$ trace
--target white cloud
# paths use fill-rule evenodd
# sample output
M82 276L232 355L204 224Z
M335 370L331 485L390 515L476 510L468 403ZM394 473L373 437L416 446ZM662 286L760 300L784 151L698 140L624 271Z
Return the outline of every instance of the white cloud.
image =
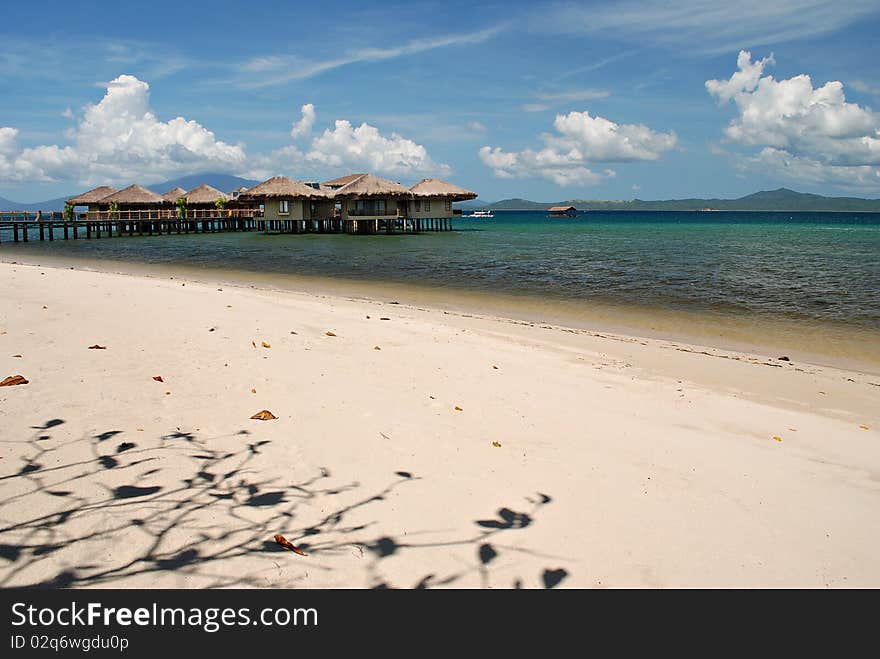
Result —
M62 117L71 119L74 117L74 113L70 107L67 107L61 114Z
M246 162L243 147L217 140L214 134L196 122L177 117L166 122L160 121L149 106L149 85L132 75L121 75L108 84L105 95L99 103L87 106L80 121L72 133L70 146L40 145L10 152L7 128L4 151L0 151L0 170L6 179L40 181L76 180L83 184L102 183L118 183L137 180L147 183L163 180L168 177L202 170L237 171Z
M539 112L548 110L552 107L548 104L544 103L529 103L521 106L521 109L525 112Z
M560 4L549 10L545 7L535 11L532 25L553 32L612 35L638 43L679 46L684 43L697 52L718 53L736 51L743 47L774 44L831 33L873 15L880 14L880 4L866 0L839 0L832 2L821 0L728 0L722 3L715 0L682 0L672 3L667 0L625 0L621 2L606 1L598 4Z
M657 132L641 124L618 124L605 118L575 111L565 115L557 115L554 122L555 134L544 134L540 137L546 146L538 151L527 149L517 152L506 152L499 147L483 146L479 152L480 159L500 178L542 178L560 185L592 185L615 175L614 171L607 168L600 172L593 171L590 166L596 163L605 163L656 160L665 152L675 147L678 138L674 132L667 133Z
M764 75L764 68L773 63L772 56L753 63L749 52L741 51L738 58L738 71L727 80L710 80L706 82L706 90L722 103L733 101L739 112L724 130L727 141L742 145L762 147L758 154L743 161L755 165L775 164L796 180L841 182L846 172L861 186L878 180L870 171L880 165L880 115L865 107L846 101L843 85L840 81L830 81L815 89L809 75L801 74L788 79L776 80L770 75Z
M493 37L501 31L501 27L497 26L474 32L416 39L398 46L380 48L376 47L363 48L351 51L340 56L322 60L306 60L297 56L260 56L242 63L237 67L247 75L234 81L240 86L247 88L257 88L282 84L296 80L307 79L328 71L360 62L377 62L452 46L481 43Z
M311 139L306 146L289 145L276 150L267 155L253 158L249 175L261 177L280 170L292 172L301 177L321 176L336 172L369 171L390 176L407 177L418 175L448 175L451 171L450 166L433 161L424 146L393 132L389 135L383 135L377 127L365 123L355 126L348 120L338 118L333 125ZM297 132L296 128L308 119L310 134L315 115L314 106L308 104L303 106L303 118L295 124L291 136L304 141L308 135L304 132Z
M311 134L312 128L314 124L316 117L315 109L312 103L302 105L301 110L302 118L293 124L290 134L292 138L297 139Z
M869 84L861 80L853 80L850 84L851 87L857 91L875 96L880 97L880 87Z
M467 122L468 129L474 132L487 132L487 127L482 122L474 120Z
M537 98L542 101L561 102L592 100L604 98L610 96L610 92L606 90L596 89L584 89L571 91L555 93L541 93L537 94Z

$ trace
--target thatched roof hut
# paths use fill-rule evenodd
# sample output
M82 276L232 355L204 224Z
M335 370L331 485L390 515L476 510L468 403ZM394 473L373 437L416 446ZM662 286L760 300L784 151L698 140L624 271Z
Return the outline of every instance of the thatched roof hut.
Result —
M172 189L161 195L163 199L167 202L174 203L182 196L186 196L186 191L180 187L176 187Z
M473 199L477 198L477 194L473 192L439 179L433 178L424 178L409 189L416 197L427 198L445 198L454 201L460 201Z
M187 205L213 205L219 198L226 198L226 194L209 185L203 184L185 193Z
M314 188L299 181L295 181L285 176L275 176L239 194L238 199L245 200L251 200L265 198L304 198L308 199L325 198L330 197L332 192Z
M139 185L135 184L116 192L115 192L99 200L100 204L108 204L115 201L120 205L158 205L163 203L164 199L159 195Z
M358 199L376 197L411 197L412 195L409 189L399 183L370 174L364 174L334 191L334 197Z
M323 182L322 185L331 188L337 189L359 178L365 174L362 173L357 173L340 177Z
M74 206L84 206L97 204L100 201L107 196L116 192L114 188L107 186L100 186L95 188L67 200L68 203Z

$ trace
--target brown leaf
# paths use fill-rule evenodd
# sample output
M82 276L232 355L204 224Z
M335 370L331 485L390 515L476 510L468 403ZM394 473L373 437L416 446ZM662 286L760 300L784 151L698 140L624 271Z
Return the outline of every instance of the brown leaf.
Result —
M307 556L307 554L295 546L287 540L284 536L280 534L276 534L274 537L275 542L279 545L299 555L303 556Z
M103 346L96 344L88 347L88 349L98 349L102 350L106 349L106 346Z
M454 408L457 411L463 411L463 409L459 406L456 405Z
M782 442L783 441L781 437L777 436L773 436L772 438L776 441L778 442Z
M164 378L163 380L162 376L154 376L151 378L155 381L160 382L164 382Z
M377 345L372 349L377 350L381 350L380 346Z
M498 370L499 367L496 365L492 365L492 367L493 369Z
M256 394L257 393L255 388L253 388L250 390L252 394Z
M268 343L264 341L260 343L261 344L263 348L271 348L271 345Z
M337 335L331 331L327 331L326 333L325 331L325 335L331 337L336 337Z
M869 430L869 426L865 425L860 425L859 428L865 430Z
M390 321L391 319L387 317L380 317L380 320L383 321Z
M263 410L250 417L251 419L260 420L273 420L278 418L267 410Z
M22 358L22 355L20 354L16 354L11 357L15 358Z
M252 342L252 346L255 348L256 348L256 344L253 340Z
M0 382L0 386L11 386L28 384L29 381L20 375L15 375L7 377Z
M500 442L496 441L493 441L492 444L495 447L500 447L502 446Z

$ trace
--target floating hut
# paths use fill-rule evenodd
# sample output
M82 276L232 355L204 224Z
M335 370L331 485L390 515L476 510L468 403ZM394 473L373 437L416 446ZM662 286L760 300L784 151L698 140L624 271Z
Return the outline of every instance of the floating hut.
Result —
M548 209L548 217L575 217L577 213L577 209L573 206L553 206Z
M446 218L453 217L454 213L451 202L475 199L478 194L437 178L426 178L409 188L414 198L408 202L407 217L414 218Z
M263 205L263 215L266 220L296 221L303 220L333 218L334 203L330 193L284 176L276 176L240 193L237 199L240 202L255 202Z
M89 211L98 210L101 208L100 201L107 196L117 192L114 188L107 186L100 186L67 200L67 203L73 206L87 206Z

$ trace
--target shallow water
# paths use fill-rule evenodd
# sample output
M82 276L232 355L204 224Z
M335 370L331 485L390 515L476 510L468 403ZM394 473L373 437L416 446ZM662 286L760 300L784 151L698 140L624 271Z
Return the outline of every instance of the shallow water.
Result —
M424 301L453 308L480 308L492 313L586 326L631 328L647 334L701 338L713 345L786 347L855 364L880 362L880 213L590 212L573 219L548 219L543 212L497 212L494 219L455 218L455 232L386 236L221 234L143 237L10 244L4 234L0 255L4 260L81 259L122 269L136 267L185 270L193 274L219 270L230 280L294 289L308 281L338 293L375 294Z

